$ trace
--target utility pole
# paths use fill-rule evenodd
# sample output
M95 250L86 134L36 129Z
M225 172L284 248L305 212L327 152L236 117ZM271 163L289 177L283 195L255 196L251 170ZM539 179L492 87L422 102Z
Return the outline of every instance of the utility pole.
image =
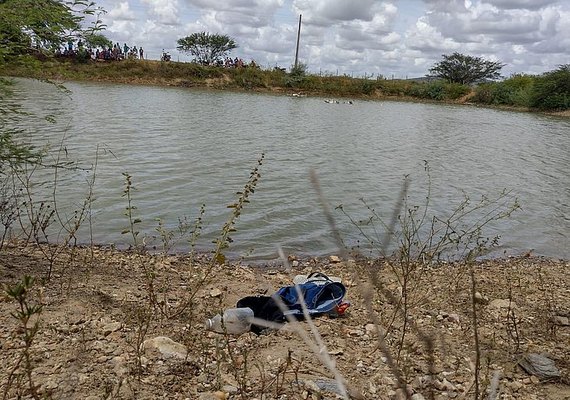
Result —
M300 14L299 19L298 32L297 36L296 49L295 57L294 68L296 69L298 65L298 60L299 46L300 38L301 26L302 14Z

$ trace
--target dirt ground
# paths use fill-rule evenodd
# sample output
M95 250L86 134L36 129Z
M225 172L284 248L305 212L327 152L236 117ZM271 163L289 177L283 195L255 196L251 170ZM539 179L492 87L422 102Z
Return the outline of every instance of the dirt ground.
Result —
M477 389L481 398L490 398L494 373L499 370L498 399L570 399L570 325L570 286L569 261L530 257L484 260L473 266L477 295L473 302L469 266L454 263L415 269L405 290L390 264L329 258L300 260L291 259L294 268L289 273L280 265L249 266L238 263L212 267L210 278L203 284L204 272L210 268L206 257L139 255L100 248L74 248L61 253L51 267L51 280L44 279L50 267L43 253L33 246L5 246L0 255L0 282L4 288L13 287L25 274L37 277L35 285L27 293L27 305L43 304L37 332L29 342L29 364L26 368L23 324L13 316L20 306L3 291L0 301L0 391L3 399L35 398L66 399L342 399L342 387L333 380L334 376L308 344L315 341L305 320L297 324L310 340L306 343L291 324L256 335L252 333L232 336L205 331L204 321L221 310L234 306L241 297L274 293L278 288L291 285L293 276L318 271L341 278L347 289L346 298L351 304L344 316L333 318L323 316L313 319L325 346L317 345L317 351L332 358L346 386L349 399L394 399L407 398L394 372L400 373L410 399L473 399ZM517 363L526 353L541 353L554 361L561 377L545 381L524 371ZM478 386L475 379L476 357L473 322L473 306L476 310L480 363ZM146 340L164 336L169 349L154 349ZM377 285L371 287L368 272L372 268L380 273ZM397 309L394 303L407 304L407 319ZM383 351L377 328L384 339L389 352ZM371 298L373 313L367 311L365 298ZM32 317L27 326L33 325L37 317ZM396 368L389 367L393 358Z

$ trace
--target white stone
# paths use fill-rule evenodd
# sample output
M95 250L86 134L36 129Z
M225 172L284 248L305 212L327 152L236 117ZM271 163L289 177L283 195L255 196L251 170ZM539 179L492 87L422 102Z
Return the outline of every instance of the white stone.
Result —
M489 304L489 307L494 308L509 308L513 309L517 307L516 303L507 299L494 299L496 300L492 300Z
M163 358L168 359L172 358L181 359L185 359L188 352L186 347L182 344L178 343L167 337L162 336L151 339L148 339L144 341L142 345L142 349L147 356L151 356L157 353Z
M115 332L121 329L122 327L122 323L120 322L111 322L113 323L106 324L103 328L103 334L106 336L113 332Z

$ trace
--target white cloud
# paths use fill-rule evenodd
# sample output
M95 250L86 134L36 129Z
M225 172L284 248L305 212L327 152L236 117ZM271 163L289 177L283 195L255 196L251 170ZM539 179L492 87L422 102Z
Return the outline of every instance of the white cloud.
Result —
M179 14L179 4L178 0L141 0L142 4L147 4L150 8L150 16L155 17L158 23L169 25L177 25L180 23Z
M177 56L176 40L197 31L227 34L233 37L240 47L231 54L248 59L254 58L262 65L279 65L288 67L293 63L298 17L302 13L300 57L312 71L328 71L394 74L398 76L422 76L444 54L456 51L508 63L504 70L507 75L514 72L545 72L567 62L567 53L570 46L570 1L564 0L348 0L132 0L126 1L100 0L99 4L110 11L101 17L108 26L107 34L111 40L143 45L150 56L158 57L161 49L165 48ZM180 54L181 60L189 60L188 56Z
M124 1L117 4L115 8L109 10L108 15L110 17L114 20L123 21L132 21L136 20L135 14L130 8L129 1Z

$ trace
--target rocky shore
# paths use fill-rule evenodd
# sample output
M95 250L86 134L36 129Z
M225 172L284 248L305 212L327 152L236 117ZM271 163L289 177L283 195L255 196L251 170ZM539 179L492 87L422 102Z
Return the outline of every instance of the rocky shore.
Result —
M351 305L344 315L335 319L324 316L313 319L325 346L317 347L333 359L346 386L349 399L473 399L476 391L481 398L514 399L569 399L570 349L570 261L531 257L509 258L480 261L472 267L476 290L472 293L471 266L451 263L415 269L406 287L402 286L398 266L384 262L341 260L334 256L322 259L291 259L292 271L276 265L252 266L237 262L215 267L207 257L142 255L99 248L73 248L59 254L51 264L37 247L6 245L0 254L0 281L4 289L14 287L24 275L36 276L36 283L26 292L26 304L43 306L26 324L39 323L26 352L26 334L32 332L16 317L20 304L4 291L0 299L0 379L3 399L30 398L77 399L342 399L342 388L293 325L312 338L309 323L288 324L258 336L252 333L232 336L205 331L203 321L246 296L271 294L281 287L291 285L294 275L319 271L342 279ZM375 286L370 286L371 267L380 274ZM477 351L475 343L474 315L480 364L476 379ZM51 279L43 279L51 268ZM204 280L204 271L212 273Z

